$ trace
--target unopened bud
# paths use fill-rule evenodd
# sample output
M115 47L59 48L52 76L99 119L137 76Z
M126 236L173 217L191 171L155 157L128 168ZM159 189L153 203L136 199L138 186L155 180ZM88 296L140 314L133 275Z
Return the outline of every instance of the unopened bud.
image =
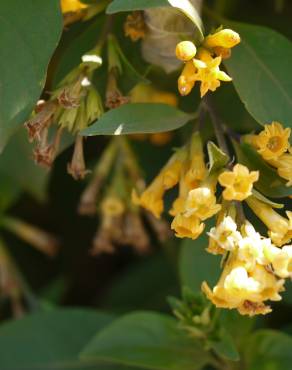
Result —
M178 43L176 47L176 57L180 60L185 62L189 61L193 58L195 57L197 51L196 47L193 42L189 41L183 41L179 43Z
M81 135L77 135L75 141L74 151L73 156L71 161L68 165L67 167L67 171L75 180L79 180L84 179L84 178L90 171L86 169L84 157L83 146L83 138Z
M204 43L203 43L205 47L210 48L218 47L231 48L235 46L240 43L240 37L238 33L230 29L224 29L220 31L219 31L214 34L210 35L205 38Z
M223 59L227 59L230 58L231 54L231 49L229 48L219 47L215 47L213 50L215 54Z

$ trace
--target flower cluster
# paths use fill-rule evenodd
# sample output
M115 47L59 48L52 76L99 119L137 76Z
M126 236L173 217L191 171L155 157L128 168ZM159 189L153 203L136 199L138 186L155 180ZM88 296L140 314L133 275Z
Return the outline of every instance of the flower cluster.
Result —
M97 255L101 253L114 253L119 246L130 246L139 254L147 254L151 249L151 240L146 229L150 226L161 242L165 241L169 236L170 232L169 227L165 221L156 219L148 212L143 212L131 202L131 190L133 186L143 187L143 182L139 173L139 169L136 163L134 154L126 139L121 137L115 137L111 141L100 157L89 183L85 189L81 197L78 210L81 215L94 216L99 215L100 223L94 238L91 253L93 255Z
M201 139L199 133L194 133L189 143L176 151L145 191L139 197L134 190L133 195L134 203L147 209L159 218L164 209L163 198L166 191L178 185L179 187L179 192L178 196L175 200L169 213L174 217L172 222L171 227L175 232L177 237L183 238L187 237L195 240L204 230L204 225L203 221L213 216L220 210L221 206L216 203L216 198L215 194L217 181L216 176L211 176L207 169L204 158L203 148Z
M198 49L192 41L183 41L178 44L176 48L176 54L177 58L185 63L181 74L178 80L178 87L180 94L184 96L189 94L197 81L201 82L200 91L202 97L209 91L215 91L220 85L222 81L232 81L231 77L219 68L222 60L230 57L231 49L240 42L240 36L232 30L228 29L217 30L214 34L207 35Z
M225 214L222 221L215 227L209 231L210 241L208 249L209 253L226 255L226 260L222 274L216 286L211 290L205 281L202 285L203 291L212 302L218 307L231 309L235 308L242 314L246 315L265 314L271 311L271 308L264 303L268 300L275 301L281 300L279 293L284 290L284 278L292 278L292 246L286 246L282 248L276 247L269 238L262 237L259 233L255 231L254 227L247 221L239 228L232 216Z

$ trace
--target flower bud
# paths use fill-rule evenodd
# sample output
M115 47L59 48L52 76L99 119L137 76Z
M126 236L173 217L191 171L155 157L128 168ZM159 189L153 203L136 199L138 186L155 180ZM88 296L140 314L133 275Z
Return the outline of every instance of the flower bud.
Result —
M206 37L204 41L204 46L208 48L221 47L227 48L231 48L235 46L239 43L240 43L240 37L238 33L230 29L224 29L220 31Z
M189 61L193 58L195 57L197 51L196 47L193 42L189 41L183 41L179 43L178 43L176 47L176 57L180 60L185 62Z

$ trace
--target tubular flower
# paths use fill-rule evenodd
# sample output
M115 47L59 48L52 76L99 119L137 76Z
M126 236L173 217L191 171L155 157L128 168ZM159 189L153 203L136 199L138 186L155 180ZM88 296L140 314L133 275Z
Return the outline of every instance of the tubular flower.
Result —
M268 233L271 239L276 246L281 246L287 243L291 240L292 236L292 212L287 211L286 213L288 218L286 218L279 214L270 206L260 201L253 196L250 196L246 201L249 206L261 221L266 225L269 230Z
M265 129L256 136L256 140L255 142L259 152L262 157L266 160L276 160L284 153L288 150L290 146L289 139L291 131L291 128L285 128L278 122L272 122L271 124L265 125Z
M178 87L179 93L183 96L189 95L195 85L197 69L194 64L193 61L188 61L185 65L181 74L178 80Z
M223 29L221 30L209 35L205 38L203 43L204 47L209 48L221 47L229 49L234 47L235 46L240 43L240 38L239 34L234 31L230 29Z
M180 238L189 238L194 240L198 238L201 234L203 231L205 226L196 215L193 215L189 217L185 217L183 213L178 213L174 218L171 225L171 229L175 231L175 235Z
M186 156L186 152L185 147L175 153L173 155L167 163L162 169L158 175L144 192L140 196L134 191L132 195L132 199L135 205L139 205L153 213L159 219L163 210L163 198L165 191L175 186L179 181L184 161Z
M253 183L257 181L259 177L259 171L249 171L248 168L240 164L236 164L231 171L226 171L219 175L218 181L221 185L225 187L223 194L224 199L229 200L237 200L241 201L249 197L251 194Z
M205 164L203 148L202 141L199 134L195 132L192 136L190 143L190 148L189 152L190 160L189 168L185 175L185 180L191 189L198 185L198 181L202 181L206 177L207 171L206 164Z
M128 15L126 21L124 25L124 28L125 36L130 37L130 39L134 42L144 38L146 33L146 25L144 20L143 13L140 11L134 11L133 13Z
M274 273L279 277L282 278L291 278L292 276L292 247L291 245L280 248L271 245L265 248L264 251L265 256L272 265Z
M273 166L277 168L277 173L278 171L279 176L286 180L287 180L286 186L288 187L292 186L292 154L290 153L283 153L278 159L274 160L270 160L269 163Z
M207 186L204 186L191 190L188 195L185 204L185 216L188 217L195 215L201 220L205 220L211 217L220 211L221 205L216 203L216 197L213 190Z
M279 294L283 289L284 280L279 280L263 266L257 263L252 271L248 272L243 261L238 260L235 254L230 257L225 265L224 269L217 285L211 290L206 282L203 282L202 289L208 298L218 307L232 309L236 308L241 314L252 316L256 314L265 314L271 311L270 307L265 305L264 301L268 300L277 301L281 300L281 296Z
M237 243L243 238L238 230L237 232L237 226L235 222L231 216L227 216L215 227L211 228L208 234L211 239L215 242L217 246L216 249L208 247L208 252L215 254L223 254L227 251L231 251L235 250Z
M87 5L78 0L61 0L61 5L62 13L77 12L87 7Z

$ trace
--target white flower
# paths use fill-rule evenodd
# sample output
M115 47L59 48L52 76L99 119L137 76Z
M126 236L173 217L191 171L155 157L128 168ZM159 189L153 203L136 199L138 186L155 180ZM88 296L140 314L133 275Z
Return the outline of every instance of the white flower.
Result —
M237 247L238 243L242 238L242 237L239 231L237 231L237 226L233 219L229 216L228 216L223 219L223 220L218 226L211 228L210 232L208 234L213 240L217 242L220 247L228 251L232 251Z

